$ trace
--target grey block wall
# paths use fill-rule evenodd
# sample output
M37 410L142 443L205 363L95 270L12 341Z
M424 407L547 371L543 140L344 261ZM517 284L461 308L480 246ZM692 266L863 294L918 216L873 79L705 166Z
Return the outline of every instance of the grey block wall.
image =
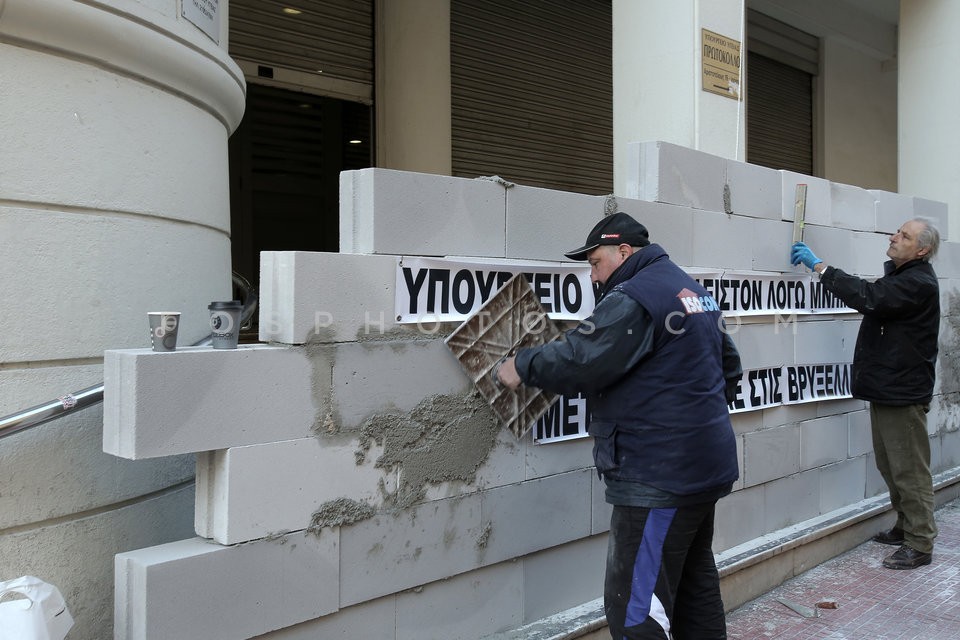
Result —
M429 332L395 322L394 295L397 267L402 257L455 256L490 260L560 260L607 211L623 210L641 220L681 267L772 275L802 273L788 264L796 184L808 184L806 238L824 260L867 278L881 273L887 235L912 216L923 212L946 222L945 209L923 198L869 191L794 173L769 170L658 142L631 146L633 173L627 197L586 196L504 183L374 169L343 173L341 183L341 253L265 252L261 259L261 340L270 343L224 352L195 347L168 354L142 350L109 351L106 358L105 448L117 456L136 458L197 453L196 538L122 554L116 560L117 638L207 637L212 638L477 638L525 624L601 597L609 508L592 464L589 438L540 445L500 429L442 342L453 326L442 325ZM862 401L844 399L779 406L733 414L742 477L718 508L715 551L720 552L858 503L885 490L874 466L866 406ZM746 369L798 364L850 362L860 316L842 313L801 316L779 324L771 317L745 317L734 334ZM960 248L946 242L936 262L944 300L940 374L929 430L937 471L960 463L960 369L954 363L960 324Z

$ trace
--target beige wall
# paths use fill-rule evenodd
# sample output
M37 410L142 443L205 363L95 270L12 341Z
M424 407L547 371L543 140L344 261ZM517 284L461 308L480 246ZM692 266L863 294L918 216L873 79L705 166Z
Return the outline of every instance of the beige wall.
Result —
M449 0L378 0L375 7L377 48L376 57L376 120L377 126L376 167L449 175L452 171Z
M897 74L895 62L884 62L864 54L832 38L825 38L822 43L824 61L820 82L823 114L820 140L824 177L832 181L873 189L897 191Z

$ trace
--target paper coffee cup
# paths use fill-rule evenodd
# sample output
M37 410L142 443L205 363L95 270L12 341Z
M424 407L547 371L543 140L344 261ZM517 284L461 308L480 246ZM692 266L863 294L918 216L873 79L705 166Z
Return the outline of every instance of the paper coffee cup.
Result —
M148 312L151 339L153 351L160 352L170 352L175 351L176 347L180 316L180 312Z
M210 324L212 335L212 346L216 349L237 349L238 343L242 306L241 301L212 301L208 307L210 314Z

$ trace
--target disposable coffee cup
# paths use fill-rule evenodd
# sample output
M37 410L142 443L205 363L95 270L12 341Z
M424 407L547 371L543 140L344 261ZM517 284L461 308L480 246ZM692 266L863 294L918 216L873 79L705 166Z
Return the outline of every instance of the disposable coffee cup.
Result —
M158 352L170 352L175 351L176 347L180 316L180 312L148 312L151 342L153 351Z
M216 349L237 349L238 343L242 305L241 301L212 301L208 307L210 314L210 324L212 335L212 346Z

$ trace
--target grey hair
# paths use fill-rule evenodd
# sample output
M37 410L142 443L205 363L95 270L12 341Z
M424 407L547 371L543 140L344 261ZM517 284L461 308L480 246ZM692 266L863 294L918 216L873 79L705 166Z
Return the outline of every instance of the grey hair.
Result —
M921 216L913 218L914 221L922 223L926 227L917 235L918 248L929 248L928 253L922 257L922 261L929 262L934 258L938 251L940 243L940 233L936 226L937 221L931 218Z

